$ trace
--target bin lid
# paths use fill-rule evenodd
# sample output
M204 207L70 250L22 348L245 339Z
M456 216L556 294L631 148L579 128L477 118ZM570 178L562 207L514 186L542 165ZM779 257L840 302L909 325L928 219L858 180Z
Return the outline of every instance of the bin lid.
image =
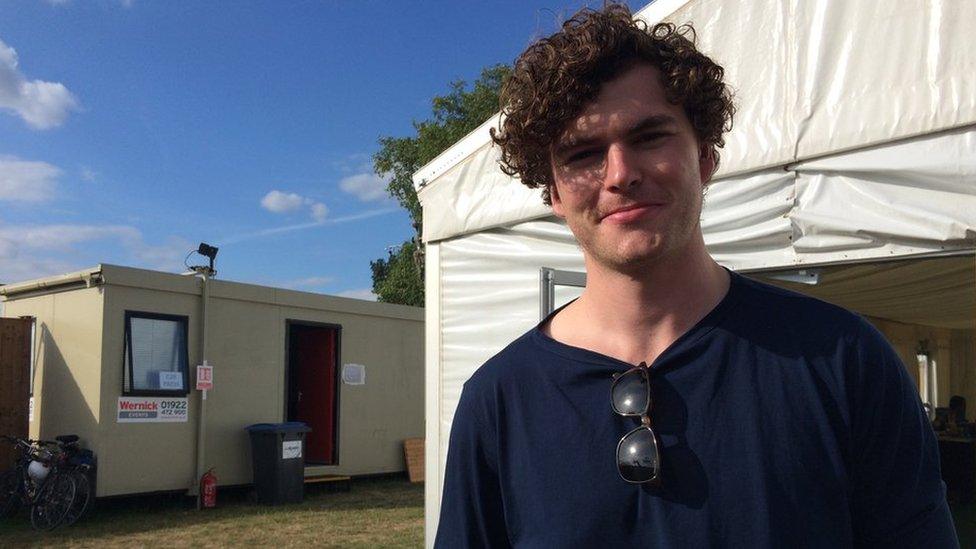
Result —
M313 431L303 422L285 422L281 423L261 423L249 425L245 429L250 433L303 433Z

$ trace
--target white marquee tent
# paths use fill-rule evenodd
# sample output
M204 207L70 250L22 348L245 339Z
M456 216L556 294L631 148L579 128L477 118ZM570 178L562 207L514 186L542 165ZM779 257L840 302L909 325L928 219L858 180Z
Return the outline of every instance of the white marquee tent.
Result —
M635 15L646 21L693 22L700 48L724 66L739 109L706 201L702 223L708 250L721 264L738 271L820 276L810 292L873 317L973 333L976 301L976 51L971 34L976 25L976 2L957 0L818 0L658 0ZM479 365L539 320L540 313L578 293L584 264L572 235L541 201L540 195L500 172L497 152L487 132L499 123L496 115L414 175L423 210L426 248L426 441L426 521L428 546L436 529L450 426L463 383ZM954 375L954 390L976 395L976 372L940 370L940 380ZM968 357L954 362L976 365L970 337Z

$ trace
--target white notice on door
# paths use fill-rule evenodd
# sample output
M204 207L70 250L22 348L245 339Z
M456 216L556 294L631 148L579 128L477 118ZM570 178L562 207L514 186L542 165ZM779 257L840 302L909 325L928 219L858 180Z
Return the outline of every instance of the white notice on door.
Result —
M294 459L302 457L302 440L294 440L292 441L283 441L282 446L282 459Z

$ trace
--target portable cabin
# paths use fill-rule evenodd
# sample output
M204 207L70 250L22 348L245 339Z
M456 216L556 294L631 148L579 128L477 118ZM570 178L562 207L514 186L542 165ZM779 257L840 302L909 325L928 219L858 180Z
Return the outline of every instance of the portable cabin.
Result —
M976 399L976 111L976 49L972 48L971 29L976 27L976 3L933 0L883 2L656 0L635 15L646 22L694 23L700 48L721 63L736 94L738 111L706 200L701 223L709 253L726 267L835 302L869 317L892 341L918 382L923 399L931 407L944 407L952 394ZM462 384L480 364L539 321L541 316L579 293L586 280L582 257L572 234L535 193L499 171L499 153L487 133L500 122L498 114L414 174L414 181L423 207L426 254L426 438L426 532L429 545L436 530L449 432Z
M73 432L98 456L98 496L196 489L200 472L214 468L220 485L239 485L252 483L251 455L246 425L302 420L313 430L305 436L305 477L368 475L404 471L403 439L423 436L423 309L227 281L104 265L61 276L0 286L4 320L26 317L32 328L29 374L16 394L31 395L26 436L45 439ZM212 390L198 392L196 365L210 365Z

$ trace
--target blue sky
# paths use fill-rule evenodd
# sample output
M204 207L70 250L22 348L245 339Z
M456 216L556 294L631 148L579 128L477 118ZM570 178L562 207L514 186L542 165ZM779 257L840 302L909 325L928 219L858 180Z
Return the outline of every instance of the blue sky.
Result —
M550 33L561 19L585 3L564 1L434 2L325 1L170 2L159 0L0 0L0 284L76 270L104 262L180 273L185 255L202 240L219 246L219 278L327 293L368 298L371 285L369 262L412 235L407 214L381 191L386 184L372 172L370 158L381 135L411 135L411 121L428 117L431 97L445 93L452 79L474 80L485 65L511 62L533 38Z

